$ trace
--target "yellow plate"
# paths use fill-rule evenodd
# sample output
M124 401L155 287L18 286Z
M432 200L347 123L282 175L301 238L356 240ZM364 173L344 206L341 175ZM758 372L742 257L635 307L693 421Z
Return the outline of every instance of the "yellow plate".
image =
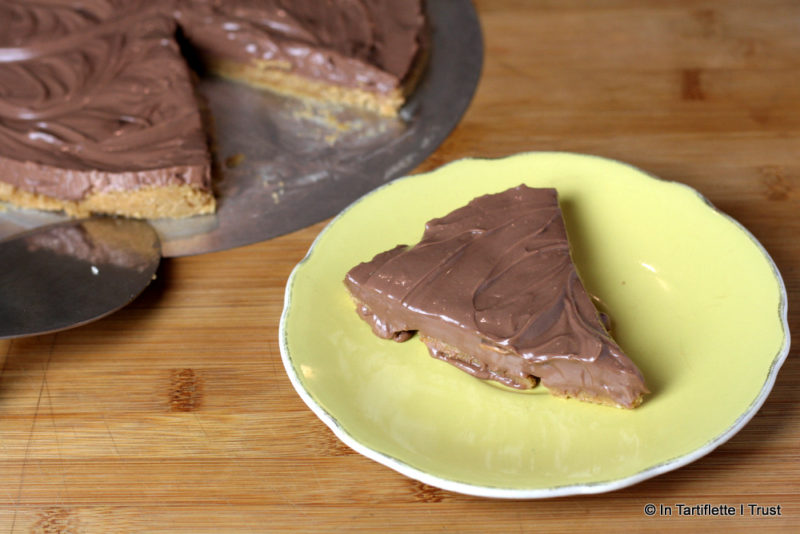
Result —
M762 405L789 350L785 287L773 261L754 237L737 222L713 208L698 192L682 184L656 179L628 165L597 157L564 153L528 153L497 160L461 160L429 173L393 181L354 203L329 224L288 279L280 336L282 357L291 382L307 405L349 446L368 457L422 482L456 492L501 498L537 498L614 490L682 466L710 452L740 430ZM416 338L400 344L377 338L357 316L341 280L351 267L399 243L417 243L427 220L447 213L481 194L501 191L520 184L557 187L578 270L589 292L599 297L613 317L615 338L641 369L652 392L638 409L630 411L550 397L542 387L524 395L495 388L431 357Z

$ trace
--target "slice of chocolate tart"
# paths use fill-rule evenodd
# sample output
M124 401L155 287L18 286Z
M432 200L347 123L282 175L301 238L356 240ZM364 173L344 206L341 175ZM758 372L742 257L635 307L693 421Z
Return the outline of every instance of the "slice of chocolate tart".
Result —
M176 19L199 59L210 72L251 85L294 97L364 109L394 118L417 82L426 64L428 37L423 1L419 0L273 0L256 2L252 0L177 0L175 12Z
M567 235L555 189L534 189L523 185L497 194L481 196L444 217L428 221L421 241L413 246L400 245L352 268L344 280L361 316L379 337L403 342L417 332L431 354L481 379L490 379L514 388L527 389L541 383L554 395L625 408L638 407L647 391L641 372L609 335L572 262Z

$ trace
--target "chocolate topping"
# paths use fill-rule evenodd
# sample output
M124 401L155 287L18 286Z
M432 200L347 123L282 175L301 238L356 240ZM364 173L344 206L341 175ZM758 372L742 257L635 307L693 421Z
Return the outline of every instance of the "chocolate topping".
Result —
M401 245L351 269L344 281L358 304L360 316L372 324L374 332L382 338L408 339L408 332L419 331L433 355L481 378L490 378L513 387L528 388L539 378L555 394L629 407L635 406L647 391L640 372L609 336L571 261L566 232L554 189L535 189L522 186L497 194L482 196L446 216L428 222L421 242L412 247Z
M30 31L18 32L13 39L27 43L12 49L0 49L0 153L9 160L4 165L3 180L24 190L70 200L79 199L93 191L124 190L143 185L191 185L202 188L209 188L208 160L205 136L187 69L174 39L174 22L168 17L145 13L100 24L91 17L63 17L65 29L86 23L84 30L42 35L55 24L46 21L25 25ZM60 178L54 173L48 181L48 171L62 169ZM34 9L30 14L31 21L39 12Z
M156 4L150 0L76 0L72 1L60 0L3 0L0 4L0 61L9 61L13 59L24 59L25 46L49 42L54 43L62 37L97 26L101 22L127 15L141 14L146 11L157 11Z
M0 179L22 190L65 200L79 200L94 192L123 191L149 185L187 185L209 191L208 149L188 70L175 39L176 20L192 45L206 55L246 61L259 60L275 63L299 75L385 94L397 89L409 70L417 50L423 19L418 0L344 0L333 2L318 0L59 0L3 0L0 6Z
M381 93L386 93L397 89L408 73L419 48L418 40L424 23L420 2L405 0L341 0L334 2L315 0L177 0L176 18L189 41L206 56L227 58L240 61L257 60L283 66L287 70L306 77Z

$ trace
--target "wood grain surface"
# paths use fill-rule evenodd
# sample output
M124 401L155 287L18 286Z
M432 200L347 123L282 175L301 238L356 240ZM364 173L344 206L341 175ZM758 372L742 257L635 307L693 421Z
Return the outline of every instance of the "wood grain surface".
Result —
M441 491L402 476L349 450L307 409L289 383L281 363L277 335L286 279L325 222L270 241L229 251L165 261L154 284L128 308L88 326L52 335L0 342L0 532L259 532L284 530L377 531L549 532L800 531L800 363L793 348L764 407L742 431L714 452L684 468L619 491L598 495L527 501L488 500ZM745 226L765 245L783 274L788 294L792 336L800 340L800 30L800 4L795 0L646 1L634 0L477 0L485 38L485 65L476 97L460 125L417 173L465 156L502 156L529 150L561 150L590 153L627 161L660 177L688 183ZM643 510L647 503L781 506L781 515L772 517L648 517Z

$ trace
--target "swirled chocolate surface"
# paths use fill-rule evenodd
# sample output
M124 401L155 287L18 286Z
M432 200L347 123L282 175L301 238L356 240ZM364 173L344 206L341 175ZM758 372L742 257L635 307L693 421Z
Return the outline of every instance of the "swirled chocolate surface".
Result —
M421 241L412 247L401 245L351 269L344 281L359 306L359 314L372 325L375 334L402 341L418 330L432 354L480 378L488 378L516 388L532 387L538 378L555 394L632 408L647 391L641 373L608 334L574 267L556 191L520 186L501 193L479 197L442 218L428 221Z
M403 0L286 1L146 0L6 0L0 3L0 167L3 181L28 192L77 201L92 192L123 191L149 185L188 185L209 191L210 183L206 138L187 67L175 37L176 20L183 33L201 53L247 61L254 59L277 62L298 75L379 92L397 90L417 52L419 34L423 21L419 2Z
M0 4L0 59L11 60L12 54L18 59L22 59L27 52L35 54L35 50L27 51L26 47L36 43L55 42L64 36L96 26L102 22L128 15L157 10L157 4L149 0L3 0Z
M313 0L178 0L175 13L183 31L191 43L205 55L243 61L257 60L284 66L286 70L307 77L346 86L384 93L397 89L408 73L420 47L420 36L424 21L420 2L405 0L340 0L336 2Z
M187 69L174 39L175 23L168 17L147 13L104 21L83 10L61 17L62 10L40 11L33 5L31 10L17 13L13 27L21 29L11 36L16 46L0 49L0 154L5 158L3 180L22 189L60 198L79 199L91 191L123 190L143 185L190 185L209 188L208 159L205 134Z

